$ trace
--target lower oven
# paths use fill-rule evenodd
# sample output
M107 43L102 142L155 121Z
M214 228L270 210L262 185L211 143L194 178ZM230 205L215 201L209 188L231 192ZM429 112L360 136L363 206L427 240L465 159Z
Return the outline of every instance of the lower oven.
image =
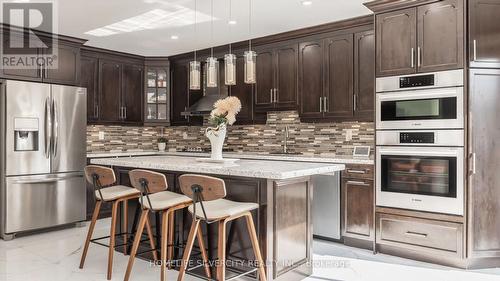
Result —
M463 215L464 211L464 147L401 146L377 146L376 151L376 200L377 206L381 206L449 214Z

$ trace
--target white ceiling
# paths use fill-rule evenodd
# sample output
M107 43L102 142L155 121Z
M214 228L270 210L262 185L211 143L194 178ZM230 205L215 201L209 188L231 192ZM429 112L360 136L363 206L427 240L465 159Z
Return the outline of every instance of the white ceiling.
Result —
M238 22L234 25L228 25L230 0L214 0L213 40L211 36L211 0L197 0L197 22L204 21L197 24L197 34L194 33L194 0L58 0L58 33L81 38L88 39L87 45L147 56L168 56L191 51L195 48L200 49L292 30L369 14L369 10L361 4L368 0L312 0L312 5L306 6L302 5L300 0L252 0L252 14L251 35L249 34L248 13L248 0L232 0L232 19ZM91 35L104 33L114 33L106 36ZM179 37L175 40L170 37L174 35Z

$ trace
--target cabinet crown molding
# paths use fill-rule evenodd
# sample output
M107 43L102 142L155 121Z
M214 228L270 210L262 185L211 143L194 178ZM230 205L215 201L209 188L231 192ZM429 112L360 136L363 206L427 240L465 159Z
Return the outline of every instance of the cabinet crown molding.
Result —
M440 0L377 0L368 2L362 4L372 11L377 14L378 13L391 11L427 4L442 1Z

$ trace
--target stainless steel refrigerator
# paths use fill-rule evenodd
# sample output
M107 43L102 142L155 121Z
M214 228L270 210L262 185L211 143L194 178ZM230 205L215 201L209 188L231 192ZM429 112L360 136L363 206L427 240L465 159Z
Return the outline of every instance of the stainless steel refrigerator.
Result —
M1 95L0 138L1 179L0 192L0 234L4 240L12 239L16 233L29 231L77 222L85 220L86 206L86 194L83 170L86 163L86 88L7 80L0 80Z

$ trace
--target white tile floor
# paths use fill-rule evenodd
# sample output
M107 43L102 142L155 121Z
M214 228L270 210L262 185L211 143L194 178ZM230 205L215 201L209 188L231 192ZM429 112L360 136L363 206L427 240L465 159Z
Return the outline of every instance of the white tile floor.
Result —
M107 248L96 245L91 245L85 266L83 270L78 269L82 243L88 227L77 227L18 238L7 242L0 239L0 281L89 281L106 280ZM494 269L470 272L418 262L380 254L373 256L370 251L347 247L334 243L315 241L314 274L306 281L325 281L329 280L356 281L372 280L395 281L422 281L485 281L500 280L500 269ZM146 281L159 279L159 269L150 267L148 262L141 260L136 260L131 280ZM124 273L128 257L116 252L114 262L113 280L123 280ZM109 226L109 220L101 220L96 227L96 235L102 236L107 234ZM167 280L176 280L177 275L176 271L168 271ZM186 281L202 280L187 276Z

